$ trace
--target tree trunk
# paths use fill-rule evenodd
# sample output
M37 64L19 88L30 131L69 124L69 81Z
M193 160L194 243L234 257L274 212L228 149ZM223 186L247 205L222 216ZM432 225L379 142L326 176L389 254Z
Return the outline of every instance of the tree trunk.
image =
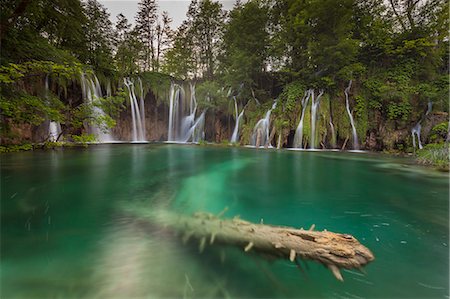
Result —
M242 220L236 217L232 219L224 219L220 217L226 210L217 215L201 212L196 213L192 216L178 214L165 210L154 211L150 208L143 208L137 209L133 208L131 212L137 218L182 234L185 243L191 238L197 239L199 243L199 249L201 253L206 246L215 244L236 246L241 248L246 252L252 252L280 259L288 259L300 266L298 259L310 260L318 262L329 268L338 280L343 280L339 268L352 269L360 269L375 258L369 249L359 243L357 239L350 235L330 232L325 230L320 232L314 230L314 223L309 230L299 229L288 227L257 224Z

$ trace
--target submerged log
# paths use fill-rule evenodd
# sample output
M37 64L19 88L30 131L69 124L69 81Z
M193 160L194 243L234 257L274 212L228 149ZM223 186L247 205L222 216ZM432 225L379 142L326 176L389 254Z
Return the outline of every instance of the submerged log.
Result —
M311 226L309 230L299 229L288 227L257 224L242 220L236 217L232 219L223 219L213 214L201 212L196 213L192 216L182 215L164 210L149 212L141 209L132 213L140 219L154 223L165 227L183 235L184 242L192 238L199 241L199 250L203 251L207 242L209 245L216 244L239 246L243 251L257 253L267 256L289 260L298 264L298 259L310 260L318 262L329 268L335 277L339 280L343 280L340 269L359 269L374 260L374 256L369 249L359 243L357 239L350 235L323 231L314 231L315 225Z

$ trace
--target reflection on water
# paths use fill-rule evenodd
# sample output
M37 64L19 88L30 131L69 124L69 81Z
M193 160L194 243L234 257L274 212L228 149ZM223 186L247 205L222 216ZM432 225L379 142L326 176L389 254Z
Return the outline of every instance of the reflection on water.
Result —
M92 146L88 149L11 154L2 156L1 225L1 290L3 298L128 298L132 297L171 298L267 297L346 298L372 297L439 298L448 296L448 238L448 175L438 174L409 165L409 160L361 154L280 151L256 151L247 149L168 145L139 145ZM240 249L208 245L204 253L199 253L199 244L193 240L183 245L182 237L154 224L136 220L123 209L123 205L157 209L172 209L184 214L200 210L216 213L228 207L227 217L239 216L251 221L302 227L308 227L314 223L319 230L325 229L352 234L375 253L376 260L366 268L367 275L351 270L343 271L345 282L340 284L323 266L310 262L305 276L289 261L270 261L245 253Z

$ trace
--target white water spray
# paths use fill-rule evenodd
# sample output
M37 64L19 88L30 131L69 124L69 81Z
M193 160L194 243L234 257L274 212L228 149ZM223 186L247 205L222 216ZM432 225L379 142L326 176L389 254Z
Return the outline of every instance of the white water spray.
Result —
M316 99L315 96L315 92L313 89L311 92L311 128L310 147L311 149L315 149L315 139L316 135L315 131L316 127L316 123L317 113L319 108L320 102L320 100L324 92L323 90L320 90L318 95Z
M48 133L48 140L52 142L56 142L58 139L61 133L62 132L60 123L55 121L50 120L49 124ZM45 79L45 96L48 102L49 82L49 76L47 75Z
M421 118L417 124L413 127L411 131L413 143L413 147L415 151L416 145L415 136L417 136L419 150L423 148L421 141L421 127L422 129L421 123L424 119L432 110L432 102L430 101L427 106L427 110L423 117Z
M299 123L295 133L294 140L294 148L303 148L302 143L303 145L303 126L305 113L309 99L311 96L311 90L307 90L304 95L301 101L302 107L302 111Z
M94 74L92 79L82 74L81 77L82 92L83 98L87 103L93 107L93 118L100 118L106 115L103 110L94 103L97 100L102 97L102 93L99 81ZM91 124L90 129L91 133L95 135L96 139L101 143L114 141L108 128L101 128L96 124Z
M140 106L138 103L136 95L136 85L132 82L130 78L124 78L124 83L128 90L130 101L132 120L132 141L137 142L142 142L146 141L146 136L145 125L144 98L143 94L142 83L139 78L140 94Z
M172 141L184 143L191 141L192 142L198 142L204 139L204 131L205 111L202 112L200 116L196 119L195 118L197 111L197 103L195 89L195 84L191 83L190 86L190 97L188 114L183 117L184 109L183 102L185 97L185 93L183 87L176 84L172 83L170 89L169 98L169 114L168 137L168 141Z
M242 110L240 114L238 114L238 107L236 97L233 97L235 105L235 121L236 121L235 125L231 138L230 142L233 143L235 143L239 141L239 125L240 121L243 116L244 112L244 109Z
M353 141L353 148L354 150L358 150L359 148L358 139L355 125L354 120L352 114L350 110L349 101L349 92L351 88L352 82L350 79L349 84L345 90L344 90L346 101L346 110L349 117L352 129Z
M266 113L264 118L259 120L256 124L253 130L253 133L251 137L251 144L255 146L256 146L258 134L259 129L262 133L260 146L264 146L271 141L268 139L270 138L269 133L270 135L269 129L270 131L270 118L272 110L276 107L277 102L275 101L271 108Z

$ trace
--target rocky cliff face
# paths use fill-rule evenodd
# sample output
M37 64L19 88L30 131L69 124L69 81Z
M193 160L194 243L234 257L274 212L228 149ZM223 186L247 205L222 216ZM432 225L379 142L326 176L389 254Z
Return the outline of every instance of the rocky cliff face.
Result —
M168 116L168 107L163 103L158 103L152 95L147 95L145 102L145 116L146 138L149 141L162 141L167 140ZM121 112L116 125L111 131L116 140L125 141L132 141L132 119L129 105L125 110Z
M145 99L145 116L146 138L147 141L166 141L168 138L168 124L169 108L167 104L159 102L149 93ZM220 113L208 112L205 117L205 137L206 141L215 142L219 143L225 140L229 140L232 133L230 127L234 124L234 120ZM115 127L110 130L115 139L119 141L132 141L132 118L129 105L125 110L121 112Z

